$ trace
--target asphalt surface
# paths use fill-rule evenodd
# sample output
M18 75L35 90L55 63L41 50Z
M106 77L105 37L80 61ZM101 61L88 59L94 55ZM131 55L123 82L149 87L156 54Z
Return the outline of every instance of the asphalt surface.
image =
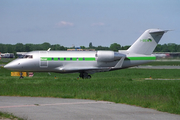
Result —
M0 96L0 111L2 112L6 112L11 113L16 116L29 120L180 120L180 115L176 115L163 112L161 112L151 109L144 108L133 106L122 104L118 104L110 102L102 101L87 100L75 99L70 99L52 98L30 97L16 97Z

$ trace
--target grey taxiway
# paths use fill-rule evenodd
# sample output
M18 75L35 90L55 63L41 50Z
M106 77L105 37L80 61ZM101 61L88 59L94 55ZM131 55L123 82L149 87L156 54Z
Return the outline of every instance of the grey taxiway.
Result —
M118 104L110 102L104 101L85 100L77 99L72 99L52 98L30 97L18 97L0 96L0 111L2 112L6 112L11 113L16 116L29 120L178 120L180 119L180 115L177 115L164 112L160 112L152 109L143 108L124 104Z

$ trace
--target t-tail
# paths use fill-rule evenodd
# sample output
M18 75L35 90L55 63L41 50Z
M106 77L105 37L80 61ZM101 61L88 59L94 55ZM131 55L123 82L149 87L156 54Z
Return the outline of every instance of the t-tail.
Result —
M164 33L165 33L169 30L152 29L149 29L145 31L131 46L127 51L130 53L139 54L149 55L152 54L152 53L160 40Z

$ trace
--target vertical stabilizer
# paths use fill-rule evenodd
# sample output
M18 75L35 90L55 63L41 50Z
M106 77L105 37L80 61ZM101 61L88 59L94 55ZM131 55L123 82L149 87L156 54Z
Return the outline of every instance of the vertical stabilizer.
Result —
M152 54L152 53L160 40L164 33L168 31L168 30L153 29L149 29L145 31L131 46L127 51L130 53L141 54L149 55Z

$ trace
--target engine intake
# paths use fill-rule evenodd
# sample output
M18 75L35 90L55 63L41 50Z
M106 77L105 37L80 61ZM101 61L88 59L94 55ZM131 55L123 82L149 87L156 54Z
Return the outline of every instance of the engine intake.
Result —
M108 51L97 51L96 55L97 59L97 61L104 62L111 62L116 60L120 60L121 58L125 56L125 55L118 52Z

